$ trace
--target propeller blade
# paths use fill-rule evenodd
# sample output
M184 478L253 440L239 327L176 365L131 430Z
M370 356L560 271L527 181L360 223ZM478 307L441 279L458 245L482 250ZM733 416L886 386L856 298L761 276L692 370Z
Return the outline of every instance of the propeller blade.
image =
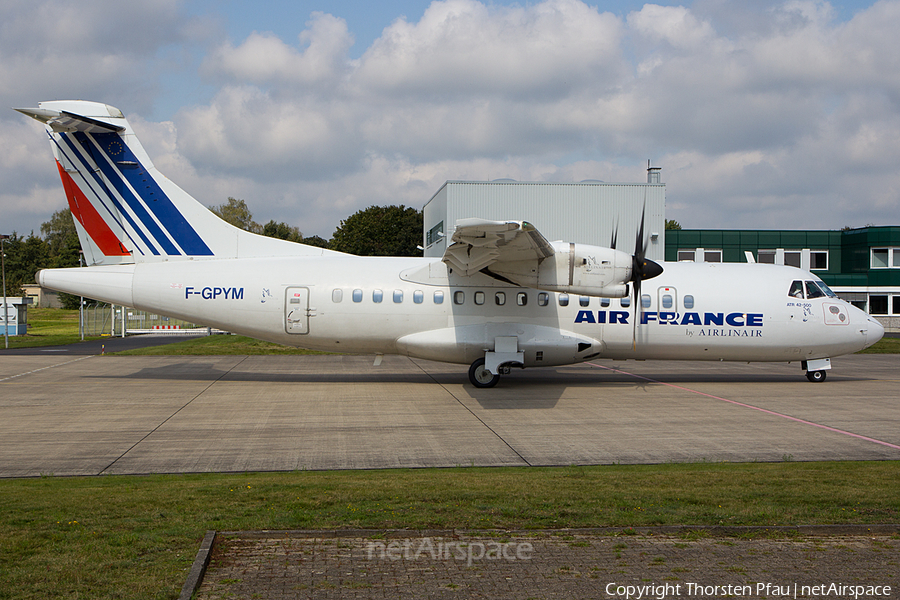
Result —
M633 256L632 273L630 280L633 284L634 319L633 328L633 350L636 350L636 328L641 316L642 305L641 300L641 281L659 276L663 271L663 266L645 257L649 240L644 239L646 204L645 203L638 232L635 242L635 252Z

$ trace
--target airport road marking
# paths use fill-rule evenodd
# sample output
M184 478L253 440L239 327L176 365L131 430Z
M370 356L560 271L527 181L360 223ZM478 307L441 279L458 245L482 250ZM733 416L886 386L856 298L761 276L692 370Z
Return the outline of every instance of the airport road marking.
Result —
M618 369L594 363L588 362L586 364L653 383L692 393L764 413L770 415L779 417L799 423L819 428L831 432L882 445L900 451L900 446L876 439L791 416L752 405L720 397L677 385L656 380Z
M0 379L0 383L13 379L35 373L48 369L49 369L80 361L92 357L92 355L89 355L63 362L52 365L47 366L30 371L10 376Z

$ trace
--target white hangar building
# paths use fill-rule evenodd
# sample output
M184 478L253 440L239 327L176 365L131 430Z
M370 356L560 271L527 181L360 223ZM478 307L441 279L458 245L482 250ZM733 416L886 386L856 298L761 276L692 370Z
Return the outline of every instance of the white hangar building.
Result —
M502 221L526 221L532 224L550 241L563 241L610 247L614 234L617 230L617 249L633 254L643 212L645 214L644 238L647 242L647 258L657 261L665 260L665 184L660 183L659 167L649 167L647 183L609 183L594 181L574 183L524 182L509 180L499 180L487 182L467 181L447 181L424 206L423 246L425 257L441 257L455 230L455 224L459 219L474 218Z

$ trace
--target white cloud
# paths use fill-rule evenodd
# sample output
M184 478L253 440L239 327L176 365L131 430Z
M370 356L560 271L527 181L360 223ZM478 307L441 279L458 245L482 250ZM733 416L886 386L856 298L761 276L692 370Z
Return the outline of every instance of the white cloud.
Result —
M205 72L229 80L267 85L286 86L293 84L321 86L338 83L348 67L347 54L353 43L353 36L348 32L345 20L319 12L314 12L304 31L298 36L299 42L304 47L302 51L286 43L273 34L254 32L243 43L236 47L229 42L217 48L205 62L203 68Z
M313 13L290 39L258 31L234 43L216 37L198 72L212 92L203 100L187 103L166 123L146 118L166 87L158 73L174 64L163 49L185 47L216 30L187 28L178 2L158 0L149 6L100 14L105 3L88 2L79 14L57 0L45 0L25 8L11 4L0 9L0 96L9 105L31 104L42 99L79 96L116 104L128 114L158 167L205 204L219 204L228 196L245 197L259 221L284 221L328 237L341 219L371 204L401 203L419 207L448 179L593 180L643 181L646 158L663 167L670 214L688 227L812 227L896 223L900 190L900 59L894 39L900 24L900 0L880 0L845 23L837 20L832 5L821 1L744 1L698 0L685 6L666 7L649 4L621 19L575 0L506 5L466 0L436 0L417 21L396 18L371 46L350 59L353 34L340 14ZM10 215L13 202L42 207L55 174L42 134L27 126L13 113L0 119L0 173L8 188L0 206ZM132 33L110 30L110 23L131 17L152 24ZM50 15L68 17L81 28L39 24Z

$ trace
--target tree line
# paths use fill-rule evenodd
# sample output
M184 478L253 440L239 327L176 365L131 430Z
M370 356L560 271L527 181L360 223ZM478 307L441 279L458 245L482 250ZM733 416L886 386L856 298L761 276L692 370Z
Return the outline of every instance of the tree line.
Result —
M272 220L262 225L253 220L252 213L244 200L229 197L226 203L208 208L225 221L244 230L266 236L362 256L422 256L418 247L422 242L423 212L404 206L371 206L356 213L341 221L330 241L316 235L305 237L298 227ZM33 231L26 237L13 232L3 243L5 254L6 294L10 296L23 296L23 286L32 284L37 271L47 268L79 267L81 249L74 220L68 208L53 213L50 220L40 225L40 236ZM65 308L78 308L79 298L61 293L61 299Z

